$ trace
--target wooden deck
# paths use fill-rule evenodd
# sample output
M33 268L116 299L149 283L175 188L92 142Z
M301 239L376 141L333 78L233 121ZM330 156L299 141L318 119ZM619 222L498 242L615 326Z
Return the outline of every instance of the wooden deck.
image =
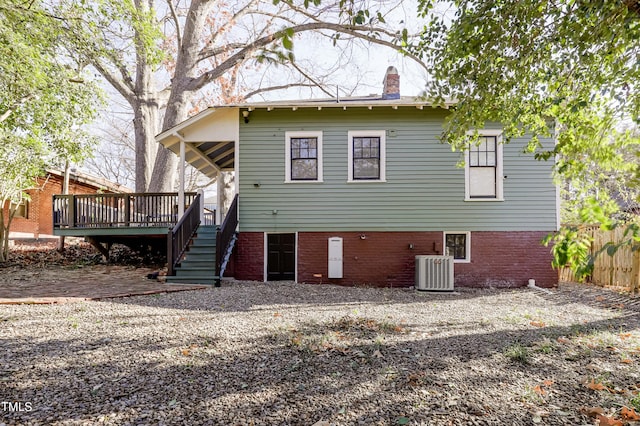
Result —
M123 194L54 195L53 200L53 234L60 236L76 236L89 237L104 236L115 237L140 236L166 236L169 230L175 226L178 221L178 193L130 193ZM204 224L215 225L215 211L205 211L205 219ZM197 193L185 193L185 206L188 207L195 199Z

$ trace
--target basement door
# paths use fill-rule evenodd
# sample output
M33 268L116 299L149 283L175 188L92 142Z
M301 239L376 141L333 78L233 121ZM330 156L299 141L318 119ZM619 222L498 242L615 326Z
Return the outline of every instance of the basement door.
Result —
M267 281L290 280L295 280L295 234L267 234Z

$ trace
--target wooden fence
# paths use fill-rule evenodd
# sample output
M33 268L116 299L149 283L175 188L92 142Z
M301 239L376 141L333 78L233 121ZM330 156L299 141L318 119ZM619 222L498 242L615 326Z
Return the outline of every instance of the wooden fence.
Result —
M631 293L640 292L640 250L633 251L630 245L626 245L619 248L613 256L609 256L605 250L598 255L595 260L593 274L585 280L599 286L613 287ZM592 238L591 254L597 253L601 250L609 243L617 244L623 241L626 227L622 226L611 231L605 231L601 230L596 226L589 226L585 230ZM561 268L559 275L560 281L577 281L572 271L568 268Z

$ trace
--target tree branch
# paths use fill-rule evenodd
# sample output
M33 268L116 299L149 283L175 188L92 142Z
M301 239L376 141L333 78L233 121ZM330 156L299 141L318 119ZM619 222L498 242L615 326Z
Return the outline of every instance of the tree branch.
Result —
M326 94L331 97L333 97L333 95L327 90L323 87L321 83L316 81L313 77L308 74L303 70L294 62L292 60L291 65L295 70L296 70L305 78L310 81Z
M247 99L260 94L263 93L280 90L283 90L295 87L310 87L308 88L318 87L318 84L314 83L292 83L283 85L273 86L266 88L260 88L250 92L245 95L245 99Z
M202 74L198 77L191 79L188 90L195 91L201 88L219 77L252 54L260 48L264 47L281 38L288 33L300 33L308 31L331 30L342 33L377 44L388 47L406 54L410 58L419 63L425 70L429 70L419 58L414 55L404 51L402 47L395 44L389 41L378 39L365 33L369 33L376 32L391 35L389 31L379 28L368 26L361 26L347 25L323 22L313 22L294 26L278 31L258 39L248 44L219 65L215 68Z
M33 94L28 94L12 104L1 116L0 114L0 124L4 121L9 118L9 116L13 113L15 109L26 102L35 97L35 95Z
M119 69L122 79L120 79L108 68L100 61L96 58L92 58L92 64L109 83L126 99L131 102L135 99L134 85L125 67L121 65L113 64Z
M181 49L182 45L182 40L180 23L177 15L176 10L172 2L172 0L167 0L167 3L170 9L171 16L176 28L177 49L178 51Z

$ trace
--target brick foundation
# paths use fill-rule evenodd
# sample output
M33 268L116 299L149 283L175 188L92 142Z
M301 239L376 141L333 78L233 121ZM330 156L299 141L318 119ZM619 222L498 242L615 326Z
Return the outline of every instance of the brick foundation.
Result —
M298 236L298 281L309 283L329 283L343 285L367 285L393 287L413 286L415 277L415 255L442 254L442 232L332 232L300 232ZM547 232L471 232L471 263L455 263L455 281L457 286L472 287L519 287L527 285L529 279L534 279L539 287L552 287L557 285L557 272L552 269L550 249L539 244ZM264 280L264 234L260 232L240 233L236 255L236 279ZM327 279L328 238L337 236L343 238L343 279Z
M243 280L248 280L263 281L264 277L264 233L260 232L240 232L236 244L236 250L234 251L235 261L234 270L236 279Z

